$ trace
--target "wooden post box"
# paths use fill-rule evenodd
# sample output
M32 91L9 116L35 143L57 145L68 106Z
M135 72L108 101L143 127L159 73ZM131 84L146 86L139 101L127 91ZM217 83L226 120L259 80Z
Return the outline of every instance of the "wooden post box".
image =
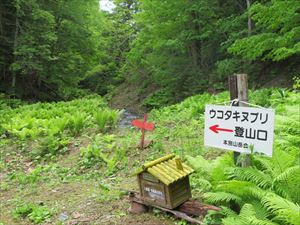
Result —
M191 196L191 191L189 181L189 175L195 171L180 161L180 158L176 157L174 153L161 158L145 164L135 173L137 176L140 192L141 197L145 203L151 205L164 207L169 209L173 209L188 200Z

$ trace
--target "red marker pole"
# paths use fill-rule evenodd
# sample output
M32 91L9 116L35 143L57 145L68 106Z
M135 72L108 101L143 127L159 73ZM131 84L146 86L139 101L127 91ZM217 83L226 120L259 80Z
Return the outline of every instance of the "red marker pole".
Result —
M153 131L155 128L155 124L153 123L148 123L147 120L147 116L145 113L143 120L137 120L137 119L132 121L132 126L136 127L137 128L141 129L142 133L141 139L139 143L140 148L144 149L143 148L148 146L150 142L148 144L145 140L145 134L146 130L151 131Z
M140 145L142 150L144 148L145 134L145 126L147 119L147 114L144 114L144 118L142 132L141 141Z

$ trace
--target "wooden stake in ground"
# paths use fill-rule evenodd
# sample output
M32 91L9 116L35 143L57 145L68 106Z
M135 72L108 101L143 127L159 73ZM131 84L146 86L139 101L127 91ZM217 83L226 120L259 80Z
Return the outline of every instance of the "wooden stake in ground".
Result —
M150 142L151 141L145 141L145 132L146 130L151 131L153 131L155 127L154 123L151 123L147 122L147 116L145 113L144 118L144 120L133 120L132 123L133 126L141 129L142 132L140 144L140 148L142 149L149 146Z
M235 106L247 106L248 98L248 87L247 74L235 74L230 76L229 77L229 83L230 99L232 100L237 99L240 101L232 103ZM250 155L245 155L245 156L241 163L241 166L244 167L250 166ZM237 160L240 154L239 152L234 152L234 160L237 164Z

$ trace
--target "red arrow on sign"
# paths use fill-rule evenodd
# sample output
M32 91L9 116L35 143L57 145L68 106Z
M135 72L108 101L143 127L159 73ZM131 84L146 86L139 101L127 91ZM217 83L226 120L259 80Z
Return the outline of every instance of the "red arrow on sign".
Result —
M132 123L132 125L138 128L147 130L152 131L154 130L154 124L152 123L148 123L144 121L138 120L133 120Z
M132 125L136 127L141 129L142 133L140 145L141 149L143 149L145 145L145 130L152 131L153 131L155 127L154 123L151 123L147 122L147 116L146 113L144 116L144 120L143 121L139 120L134 120L132 121Z
M219 131L228 132L234 132L234 130L222 128L217 128L220 126L216 124L217 125L214 125L208 128L211 130L215 133L219 133Z

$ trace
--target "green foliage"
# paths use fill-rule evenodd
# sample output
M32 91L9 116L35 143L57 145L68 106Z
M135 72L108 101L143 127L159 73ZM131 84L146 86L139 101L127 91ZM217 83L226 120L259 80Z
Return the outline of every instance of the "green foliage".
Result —
M59 153L63 153L66 149L65 147L69 144L69 140L65 138L63 138L52 136L48 136L43 138L37 143L36 144L30 154L31 154L34 159L46 159L52 156L54 156L58 154Z
M0 90L27 98L50 99L62 98L67 99L78 97L87 92L78 89L79 82L85 79L87 75L94 71L94 67L99 67L99 63L104 67L108 64L109 52L107 49L103 48L103 44L109 44L104 35L109 28L107 28L108 21L103 12L99 11L99 1L94 0L90 0L82 2L74 1L58 1L46 2L38 0L20 0L1 3L0 8L0 14L1 18L0 27L4 28L5 32L1 29L0 37L3 42L0 47L0 65L1 71L5 71L2 76L4 83L1 82Z
M20 184L32 184L38 182L40 179L41 181L41 176L44 170L45 169L41 166L39 166L35 168L28 173L27 174L23 172L15 172L11 174L9 178L12 180L18 180L16 181Z
M294 224L300 218L295 212L299 211L300 196L299 179L300 175L299 164L299 113L299 92L282 89L263 89L249 92L249 97L252 103L274 108L276 113L274 152L271 158L255 154L251 156L251 166L247 168L240 168L234 165L232 153L217 151L203 146L204 109L206 104L222 104L230 99L228 92L222 92L216 95L202 94L191 97L178 104L152 110L148 118L156 123L156 131L149 134L155 142L149 149L148 158L154 158L171 151L181 155L197 172L191 176L191 183L194 192L204 197L206 201L222 206L223 211L215 213L210 213L205 219L206 223L276 225ZM77 134L85 137L95 131L97 127L102 129L102 133L91 137L91 143L86 147L81 148L81 157L72 168L68 168L35 160L35 163L46 163L38 167L34 164L23 173L23 168L13 169L8 173L8 183L16 183L21 186L39 184L50 179L61 182L85 172L92 171L99 177L115 174L127 172L128 158L139 154L135 149L135 145L139 136L137 132L131 131L122 132L118 130L117 135L105 134L108 129L115 127L121 112L115 110L109 110L101 97L93 96L87 97L67 102L39 103L27 105L20 105L16 108L6 107L0 111L4 113L0 119L2 130L9 135L0 139L0 147L13 143L19 147L14 154L19 157L22 153L27 151L36 159L47 159L59 153L64 153L68 144L72 140L72 145L78 147L79 140ZM111 194L109 190L112 186L105 183L101 186L103 195L98 197L101 202L118 199L121 194ZM19 210L18 216L23 215L27 217L35 210L30 206ZM38 221L45 215L42 210L36 210L32 217L32 221ZM3 160L3 169L5 173L9 165ZM142 163L138 158L131 165ZM86 175L92 177L92 173Z
M5 116L1 118L1 127L11 134L23 140L30 139L36 139L37 137L54 136L65 133L67 129L74 135L78 135L84 127L84 125L88 126L92 125L92 119L91 115L98 110L98 107L104 107L105 105L104 101L99 97L94 96L75 100L69 102L47 103L40 103L18 107L17 109L6 111ZM83 105L87 103L87 106Z
M79 134L84 127L85 121L85 115L80 113L77 113L74 115L69 119L68 126L71 132L74 136L79 135Z
M100 130L100 131L104 132L109 128L114 128L118 122L120 118L122 111L114 110L101 110L103 111L96 112L94 115L95 120Z
M150 108L157 108L168 103L176 102L184 97L207 91L216 92L225 89L228 75L235 73L248 73L251 86L264 84L282 74L286 76L286 81L299 69L299 25L298 21L299 13L299 1L295 0L289 1L280 0L266 1L253 1L249 10L245 1L236 2L231 0L219 1L214 0L192 1L176 1L142 0L138 6L139 10L134 15L134 23L139 31L132 42L123 67L120 71L125 77L128 83L132 83L136 86L145 83L152 92L146 96L141 95L144 105ZM251 18L251 27L247 26L248 14ZM287 63L276 63L287 59Z
M26 217L32 222L36 224L40 224L41 223L47 219L52 217L53 213L53 211L44 206L38 205L31 203L21 203L23 204L19 204L13 212L13 216L16 218L26 218Z
M287 81L299 68L299 35L300 29L298 21L300 4L298 0L281 0L253 1L249 10L245 1L223 0L225 1L211 0L194 1L172 0L114 0L115 8L110 12L99 11L99 0L78 1L58 1L48 2L37 0L0 2L1 31L0 60L1 81L0 90L12 95L29 99L70 99L85 96L90 90L102 95L109 94L118 85L125 81L135 87L143 83L143 90L147 95L140 94L139 99L146 107L157 108L178 101L187 96L204 92L208 90L213 93L223 90L227 81L227 76L233 73L248 73L251 85L260 86L282 74ZM251 18L251 28L247 26L248 14Z
M249 98L251 103L276 109L275 130L275 139L273 154L271 158L265 156L253 154L251 158L251 167L241 168L234 165L232 153L217 153L210 148L204 148L202 140L190 148L185 148L188 142L192 143L193 138L201 138L198 133L203 129L203 115L206 104L223 103L229 98L226 92L213 96L206 94L199 95L188 98L181 103L152 111L149 117L157 123L155 134L156 139L163 139L166 144L161 148L168 149L172 146L173 151L183 156L196 172L192 177L191 184L195 193L200 193L206 200L219 206L225 207L225 211L216 214L216 218L222 218L222 223L227 224L290 224L298 218L293 214L300 203L299 180L300 175L299 166L299 151L295 146L299 146L299 107L299 92L273 88L250 91ZM276 201L284 200L287 204L281 204L284 208L280 218L278 218L280 210L276 205ZM266 199L270 194L279 198L275 201ZM233 208L235 212L227 212ZM284 211L289 207L290 211ZM271 209L268 204L272 205Z
M207 193L203 196L207 199L207 201L215 204L230 203L234 203L241 204L243 203L242 199L238 196L230 193L222 192L218 192L214 193Z
M258 210L260 210L254 207L256 206L249 204L244 204L244 206L242 207L239 215L232 214L231 216L226 218L222 220L223 224L230 225L237 224L246 225L276 225L278 224L270 221L265 217L261 217L257 211Z
M300 219L299 210L300 212L300 206L288 200L274 194L269 194L264 197L263 196L262 202L265 207L271 212L276 215L275 220L280 221L287 224L297 225L299 223Z
M221 218L222 217L218 212L211 210L210 210L205 217L202 222L203 222L203 225L219 224L221 224L222 223Z
M292 79L294 80L293 89L298 90L300 89L300 78L296 76Z
M300 27L296 22L299 15L300 3L296 0L287 1L279 0L273 0L270 5L269 3L265 4L257 2L251 8L252 17L255 22L258 33L250 37L238 40L229 48L229 51L235 54L251 60L255 60L259 58L264 59L270 59L274 61L280 61L300 53L300 39L299 41Z
M44 160L49 159L60 153L65 153L72 137L76 137L90 127L95 127L93 115L101 109L110 114L108 125L113 128L118 121L120 112L115 110L109 110L105 108L106 104L102 98L97 96L87 96L87 97L67 102L47 103L39 103L20 106L14 109L9 108L1 110L4 116L0 118L0 127L1 135L12 138L30 146L30 150L29 154L33 159Z
M13 99L7 98L9 97L2 93L0 93L0 110L5 110L17 108L20 106L22 106L24 103L19 99Z
M33 187L37 184L40 184L44 182L49 182L49 180L60 182L68 181L76 178L76 174L78 169L77 167L72 168L68 168L57 164L55 163L51 163L44 165L42 164L38 165L34 168L33 168L26 172L20 171L20 170L9 172L7 177L7 181L10 182L16 183L18 185L24 185L24 186L28 185Z
M171 97L172 95L169 91L165 89L161 89L161 90L155 92L149 95L148 97L144 99L142 105L148 108L159 108L168 105L169 101L173 98Z
M82 164L86 167L101 166L102 163L104 163L107 169L106 175L110 175L119 167L123 167L127 159L126 154L126 150L116 145L115 139L115 135L105 135L103 136L97 135L91 144L84 148L81 148Z

